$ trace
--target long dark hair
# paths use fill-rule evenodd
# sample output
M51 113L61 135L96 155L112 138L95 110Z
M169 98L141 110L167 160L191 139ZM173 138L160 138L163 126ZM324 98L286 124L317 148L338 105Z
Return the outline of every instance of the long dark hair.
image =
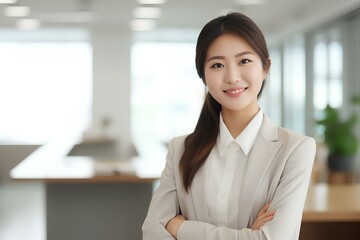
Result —
M214 19L205 25L198 37L196 49L196 56L195 60L197 72L202 81L206 84L204 70L204 66L208 49L212 42L221 35L228 33L233 33L243 38L260 57L264 71L268 71L270 67L270 63L268 51L265 39L261 31L255 23L249 18L243 14L234 12ZM185 140L185 149L180 160L179 166L183 184L187 193L196 173L204 163L212 150L216 143L219 131L219 116L222 108L220 104L212 97L210 93L207 93L205 99L197 124L193 133L188 136ZM260 96L264 86L265 79L258 96Z

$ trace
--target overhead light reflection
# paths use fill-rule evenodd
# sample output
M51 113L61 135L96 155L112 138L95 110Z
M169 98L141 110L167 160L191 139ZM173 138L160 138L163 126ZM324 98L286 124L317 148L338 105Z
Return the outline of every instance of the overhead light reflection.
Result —
M163 4L167 2L167 0L137 0L137 3L142 4L147 4L151 5L152 4Z
M144 19L135 19L130 22L130 26L129 26L132 31L150 31L155 29L156 27L156 22L154 20Z
M0 0L0 4L13 4L17 2L17 0Z
M260 5L265 3L265 0L235 0L235 3L241 5Z
M18 29L21 30L34 30L39 28L40 26L40 21L36 19L19 19L16 24Z
M161 13L161 9L156 7L138 7L133 10L133 14L135 18L157 18L161 17L162 11Z
M4 8L4 15L8 17L24 17L29 15L30 13L30 8L26 6L8 6Z

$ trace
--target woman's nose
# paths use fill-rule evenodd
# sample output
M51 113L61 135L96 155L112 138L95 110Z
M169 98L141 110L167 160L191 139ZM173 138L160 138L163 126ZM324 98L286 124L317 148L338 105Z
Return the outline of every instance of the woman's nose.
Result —
M237 66L228 66L226 73L226 79L225 79L227 83L232 84L240 81L241 77L241 76L240 72Z

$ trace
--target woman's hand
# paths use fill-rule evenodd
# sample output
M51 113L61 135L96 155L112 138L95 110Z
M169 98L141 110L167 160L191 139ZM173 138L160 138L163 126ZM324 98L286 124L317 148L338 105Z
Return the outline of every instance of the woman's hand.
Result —
M167 223L166 227L165 227L168 232L176 239L177 237L177 232L180 226L186 219L185 217L181 215L177 215L177 216L173 218Z
M257 217L252 227L253 230L257 230L261 228L265 223L270 221L272 220L275 213L275 210L268 211L269 207L270 207L270 203L268 203L261 209L257 215Z

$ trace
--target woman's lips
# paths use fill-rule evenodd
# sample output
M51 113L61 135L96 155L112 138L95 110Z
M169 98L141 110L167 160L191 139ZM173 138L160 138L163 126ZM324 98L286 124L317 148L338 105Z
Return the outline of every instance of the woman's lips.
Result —
M230 89L224 90L224 93L229 96L234 97L240 96L247 88L232 88Z

